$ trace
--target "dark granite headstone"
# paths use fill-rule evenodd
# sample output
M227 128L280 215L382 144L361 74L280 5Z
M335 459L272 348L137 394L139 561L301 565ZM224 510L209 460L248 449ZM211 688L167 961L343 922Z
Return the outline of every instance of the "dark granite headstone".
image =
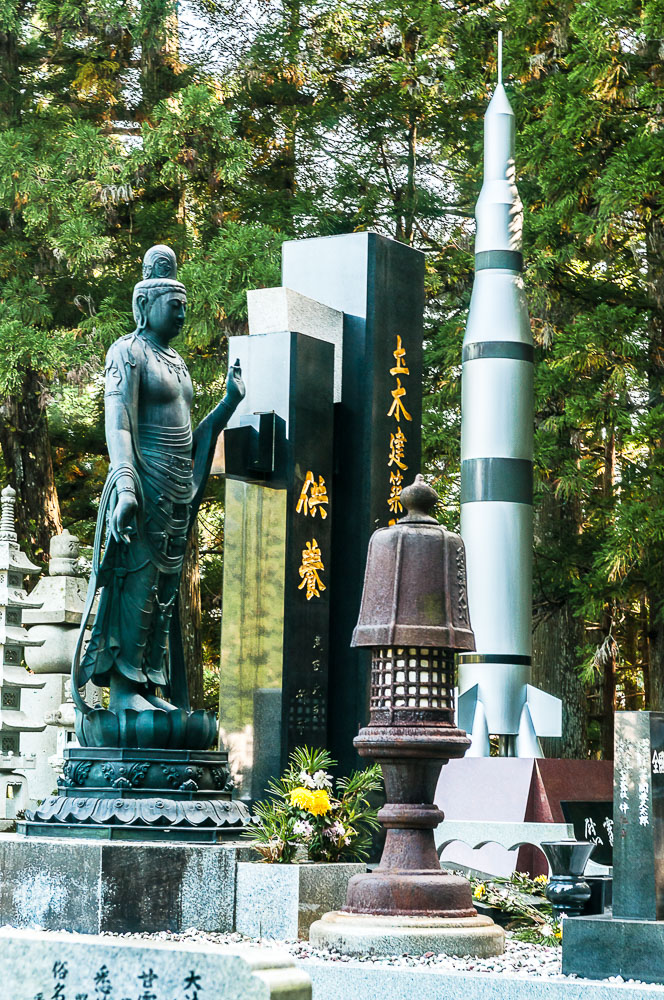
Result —
M615 917L646 920L663 920L664 914L664 713L632 711L615 713L614 795L614 866L613 911Z
M616 712L615 721L614 787L613 917L575 917L565 921L563 936L563 973L593 978L602 978L618 975L651 983L664 983L664 716L664 712Z
M577 840L590 842L596 845L592 855L593 862L610 867L613 863L613 802L582 800L578 801L561 801L560 805L566 821L574 826L574 834Z
M369 650L349 647L359 611L368 543L373 531L403 516L397 494L421 471L422 340L424 293L424 254L397 241L367 232L287 242L283 246L282 285L344 313L342 400L335 408L335 517L332 529L332 560L330 606L331 627L328 747L346 774L360 763L352 744L357 732L368 720Z
M221 673L220 726L242 800L263 798L267 780L278 775L295 746L325 746L327 737L327 692L331 574L331 527L333 520L333 393L334 345L290 330L230 338L229 352L240 360L247 374L247 394L224 434L226 488Z

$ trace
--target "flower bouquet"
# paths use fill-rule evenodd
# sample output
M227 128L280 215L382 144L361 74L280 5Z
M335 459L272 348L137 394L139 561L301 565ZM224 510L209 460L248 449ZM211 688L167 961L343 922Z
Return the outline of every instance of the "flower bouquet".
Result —
M254 823L244 833L265 862L286 864L299 861L318 862L343 862L364 861L368 856L372 831L380 827L376 817L377 809L370 804L369 795L382 787L380 766L376 764L334 782L329 770L337 764L325 749L297 748L290 756L288 766L282 777L269 784L270 799L254 806Z

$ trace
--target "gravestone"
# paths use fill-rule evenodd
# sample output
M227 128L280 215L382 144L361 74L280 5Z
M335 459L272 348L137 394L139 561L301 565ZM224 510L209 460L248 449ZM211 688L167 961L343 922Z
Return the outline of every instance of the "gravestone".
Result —
M222 739L229 749L237 795L246 801L262 797L268 780L280 772L289 752L297 745L326 745L327 721L331 529L334 515L333 458L335 331L340 343L341 314L292 294L286 299L281 288L250 294L250 335L230 338L229 357L238 358L247 377L247 392L223 435L223 453L219 458L225 474L224 579L219 720Z
M123 940L2 928L0 932L0 978L3 984L3 995L14 1000L186 1000L211 1000L216 997L232 1000L311 1000L311 984L308 975L297 968L288 955L259 947L228 948L200 943Z
M613 909L614 917L638 920L664 920L664 713L646 712L623 712L616 714L614 767L614 866Z
M611 806L607 817L606 806L612 795L612 761L502 757L468 757L449 763L441 772L435 801L444 809L445 818L434 833L443 864L452 867L459 865L502 877L509 877L515 870L533 875L548 874L548 865L543 854L536 846L543 841L566 838L573 834L580 839L604 839L603 852L598 862L603 873L610 862ZM587 868L599 874L594 854ZM474 796L468 796L465 791L472 786L475 792ZM518 824L524 824L521 837L518 833ZM519 844L524 845L512 850L507 848Z
M332 527L328 747L345 775L360 764L352 741L368 720L369 653L365 649L349 647L359 611L369 538L376 528L386 526L404 515L398 497L403 485L421 471L422 349L424 293L424 254L398 241L367 232L285 242L282 252L282 284L343 313L342 395L335 414L333 495L336 510Z
M561 801L560 805L566 821L572 824L575 838L580 841L587 841L595 844L595 848L592 854L592 862L609 867L613 865L613 801L594 801L587 799L577 801Z
M372 232L340 236L288 242L283 245L282 288L248 292L250 336L230 339L229 356L241 358L248 394L226 429L213 471L226 472L224 588L220 690L220 723L243 798L261 798L267 777L280 773L292 749L303 744L327 746L345 774L359 764L351 742L368 717L368 660L364 650L349 647L359 608L366 553L371 532L403 516L399 496L405 478L420 472L423 284L424 254ZM269 737L257 739L258 720L269 720ZM316 360L315 369L299 360L305 351ZM271 424L272 413L284 423ZM277 754L274 734L280 728Z
M596 978L619 975L648 982L664 982L664 712L616 712L615 721L613 846L613 917L577 917L565 921L563 937L563 972Z

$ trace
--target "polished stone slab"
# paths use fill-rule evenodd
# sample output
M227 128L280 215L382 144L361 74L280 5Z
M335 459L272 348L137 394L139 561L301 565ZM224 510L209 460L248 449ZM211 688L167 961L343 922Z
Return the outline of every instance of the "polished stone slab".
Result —
M614 786L614 873L613 910L615 916L631 920L655 921L664 919L664 713L637 711L615 713Z
M563 973L590 978L601 978L621 976L625 979L635 978L648 983L664 984L664 922L658 921L632 920L605 916L584 916L565 920L563 936Z
M412 482L421 469L422 363L425 254L406 245L373 232L357 232L342 235L287 241L282 246L282 282L285 287L343 313L342 403L336 407L334 440L335 470L330 492L335 506L330 577L334 582L330 596L330 671L328 748L339 764L340 773L347 774L360 764L352 742L359 728L367 722L368 650L349 647L360 604L368 544L372 531L403 515L397 496L402 485ZM395 451L397 436L401 444L400 459ZM408 416L402 416L397 401L405 406Z
M308 939L310 926L328 911L339 909L345 904L348 883L353 876L366 871L366 865L358 863L270 864L239 862L237 867L236 904L236 930L251 937L289 940Z
M86 839L27 838L10 834L0 836L0 923L17 927L72 931L87 934L169 930L177 932L193 927L203 930L229 932L234 929L235 871L238 857L253 857L251 849L237 842L221 845L103 842Z
M276 950L253 947L228 948L204 943L184 943L126 940L24 931L3 927L0 931L0 969L1 995L9 1000L67 1000L77 998L81 1000L198 1000L218 998L235 1000L311 1000L310 980L304 971L297 969L289 956Z

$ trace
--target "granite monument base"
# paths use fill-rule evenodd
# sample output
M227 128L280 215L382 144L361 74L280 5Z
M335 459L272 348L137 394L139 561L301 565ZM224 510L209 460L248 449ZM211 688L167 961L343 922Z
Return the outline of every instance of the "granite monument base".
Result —
M598 915L576 917L565 920L563 928L562 967L564 973L595 979L619 976L626 980L635 979L648 983L664 983L664 921L635 920Z
M505 932L488 917L480 916L453 919L417 916L387 916L333 911L311 925L308 939L314 947L334 949L345 955L356 956L369 955L384 956L408 954L420 956L429 952L457 956L489 957L500 955L504 952Z
M23 931L3 927L0 931L0 979L3 985L2 996L14 1000L32 1000L36 998L99 998L131 1000L166 998L170 1000L194 1000L202 998L234 1000L311 1000L311 980L286 953L259 947L222 947L201 942L195 943L80 938L76 935Z
M253 851L239 841L219 845L101 842L85 838L59 840L8 834L0 836L0 923L19 928L41 928L47 930L65 930L84 934L169 931L180 932L192 927L209 931L230 932L234 929L236 864L239 859L248 860L254 857Z
M308 939L311 925L328 911L341 908L345 903L349 880L354 876L367 870L365 863L324 863L272 864L239 862L237 868L235 930L250 937L286 940Z

